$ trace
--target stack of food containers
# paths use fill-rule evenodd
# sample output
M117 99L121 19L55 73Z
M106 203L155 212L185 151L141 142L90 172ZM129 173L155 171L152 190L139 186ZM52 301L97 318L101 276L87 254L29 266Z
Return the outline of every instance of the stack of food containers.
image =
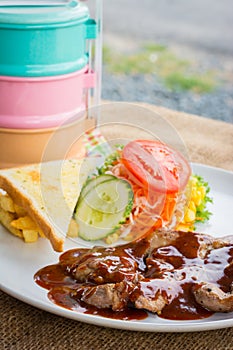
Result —
M87 6L77 1L28 1L1 1L0 8L0 150L0 167L4 167L41 161L46 145L53 136L56 140L52 148L48 153L50 159L57 159L63 156L69 142L86 128L89 90L95 87L95 73L92 69L90 59L90 42L97 37L97 28L96 21L90 18Z

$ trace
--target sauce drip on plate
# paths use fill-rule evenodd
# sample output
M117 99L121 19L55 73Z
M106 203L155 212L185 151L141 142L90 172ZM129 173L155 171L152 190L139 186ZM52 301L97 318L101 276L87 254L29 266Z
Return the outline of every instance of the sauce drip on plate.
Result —
M143 309L138 309L134 307L136 301L141 297L153 302L161 295L165 301L165 305L159 313L160 317L173 320L192 320L205 318L213 314L196 302L193 291L204 282L215 284L225 292L229 292L233 279L233 245L207 248L203 257L200 252L205 240L200 234L179 232L177 238L171 243L149 250L149 240L146 238L120 246L107 248L99 247L92 249L73 249L61 254L59 263L42 268L34 276L36 283L49 291L48 296L51 301L60 306L78 312L85 313L123 320L140 320L148 317L148 312ZM106 308L100 308L85 303L82 299L82 289L109 283L118 283L122 281L130 287L129 299L123 310L116 311ZM77 267L84 266L86 261L92 259L97 259L97 268L88 275L84 283L76 280L74 271Z

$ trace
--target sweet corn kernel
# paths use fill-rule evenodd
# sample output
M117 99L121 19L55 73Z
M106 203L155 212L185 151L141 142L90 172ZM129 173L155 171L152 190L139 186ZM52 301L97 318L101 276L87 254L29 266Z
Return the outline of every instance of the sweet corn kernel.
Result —
M176 229L184 232L192 231L193 230L193 226L191 225L186 224L182 223L180 223L177 227Z
M187 222L191 222L195 221L195 212L192 210L188 208L184 216L184 221Z
M112 234L106 237L105 241L107 244L111 244L117 242L118 238L119 240L119 235L117 233L113 233L115 234Z
M191 200L188 206L189 209L196 213L196 208L195 204L193 200Z
M191 182L192 185L196 185L198 181L199 180L195 177L192 177Z
M190 201L187 206L186 212L184 216L182 221L178 224L176 228L177 230L181 230L186 232L189 231L193 231L195 228L195 221L200 221L201 219L196 217L197 209L197 208L202 202L205 198L206 194L206 187L203 185L199 185L199 179L193 176L189 182L189 185L191 190L190 197Z
M202 196L201 191L197 190L196 193L196 197L195 195L194 202L197 207L198 206L201 204L202 200Z
M192 186L191 193L191 197L192 199L196 197L197 187L198 186Z
M129 234L125 236L124 239L126 241L132 241L134 238L132 234Z
M199 189L200 193L201 191L201 195L202 201L205 197L206 193L206 188L204 186L200 186Z

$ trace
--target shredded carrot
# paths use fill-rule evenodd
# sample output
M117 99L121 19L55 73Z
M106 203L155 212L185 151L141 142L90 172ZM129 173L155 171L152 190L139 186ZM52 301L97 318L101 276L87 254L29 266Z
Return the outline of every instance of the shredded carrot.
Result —
M132 210L132 214L123 227L126 225L131 225L131 229L129 234L124 239L136 239L140 237L144 236L156 229L160 228L170 222L174 212L177 199L177 194L165 194L161 201L161 194L155 193L149 194L146 188L136 179L132 175L126 168L120 159L112 168L110 172L114 175L121 178L128 180L132 187L134 195L134 202Z

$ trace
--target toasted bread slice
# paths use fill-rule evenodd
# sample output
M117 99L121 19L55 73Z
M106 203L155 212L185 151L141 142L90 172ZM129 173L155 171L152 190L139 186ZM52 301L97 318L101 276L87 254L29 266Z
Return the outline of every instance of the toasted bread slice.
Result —
M55 161L25 166L23 167L0 170L0 189L6 192L8 196L12 199L13 203L29 216L34 222L42 234L49 239L54 250L59 252L63 251L64 243L73 213L80 191L82 185L85 180L86 174L80 172L82 160L73 160ZM14 234L20 236L20 231L11 226L10 219L14 219L14 215L9 208L9 213L5 208L1 208L3 214L7 212L7 215L0 215L0 222L10 231Z

